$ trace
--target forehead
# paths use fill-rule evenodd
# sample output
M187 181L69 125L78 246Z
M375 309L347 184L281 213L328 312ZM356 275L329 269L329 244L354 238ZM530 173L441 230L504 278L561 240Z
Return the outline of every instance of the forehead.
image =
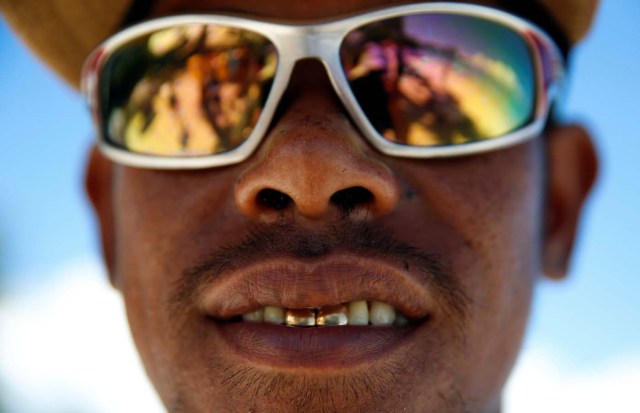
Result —
M367 11L373 9L403 4L420 3L429 3L434 1L387 0L254 0L156 0L151 13L156 16L198 12L231 12L250 15L287 19L310 19L321 18ZM498 7L497 0L477 0L463 2Z

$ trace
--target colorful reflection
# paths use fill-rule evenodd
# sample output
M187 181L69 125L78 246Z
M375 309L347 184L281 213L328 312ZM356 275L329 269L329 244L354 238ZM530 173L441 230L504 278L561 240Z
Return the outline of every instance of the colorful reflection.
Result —
M424 14L381 21L361 27L348 35L341 49L342 64L355 96L374 127L389 140L410 145L429 146L457 144L500 136L519 128L531 119L535 103L535 82L531 54L524 40L515 32L498 24L467 16Z
M138 39L114 54L105 66L102 95L104 104L105 134L114 143L134 152L164 156L200 156L228 151L240 145L250 134L258 119L276 70L277 59L274 47L267 39L250 31L220 26L192 24L160 31Z

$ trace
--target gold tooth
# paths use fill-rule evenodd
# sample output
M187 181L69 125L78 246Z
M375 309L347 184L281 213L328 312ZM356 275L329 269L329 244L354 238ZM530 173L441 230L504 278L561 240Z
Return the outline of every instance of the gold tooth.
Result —
M316 311L312 308L307 309L287 309L285 312L285 323L287 326L302 327L311 327L316 325Z
M318 310L316 322L317 326L339 326L348 324L348 309L346 305L336 305L332 306L327 306L322 308Z

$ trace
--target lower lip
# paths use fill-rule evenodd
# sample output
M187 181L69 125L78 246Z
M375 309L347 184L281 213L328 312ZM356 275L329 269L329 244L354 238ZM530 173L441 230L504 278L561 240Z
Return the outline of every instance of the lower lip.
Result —
M231 351L252 362L273 366L293 368L343 368L390 357L394 351L410 342L414 333L424 322L418 325L401 327L347 326L311 328L299 328L263 323L248 323L244 322L222 323L214 322L219 333L229 346Z

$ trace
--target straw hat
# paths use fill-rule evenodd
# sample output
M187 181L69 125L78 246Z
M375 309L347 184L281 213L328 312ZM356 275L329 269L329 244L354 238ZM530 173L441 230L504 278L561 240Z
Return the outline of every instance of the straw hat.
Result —
M132 0L0 0L0 10L8 22L30 48L60 75L71 84L77 87L79 80L80 69L86 56L103 40L115 31L128 11ZM582 39L588 30L594 15L599 0L539 0L556 18L569 36L569 40L574 43Z

